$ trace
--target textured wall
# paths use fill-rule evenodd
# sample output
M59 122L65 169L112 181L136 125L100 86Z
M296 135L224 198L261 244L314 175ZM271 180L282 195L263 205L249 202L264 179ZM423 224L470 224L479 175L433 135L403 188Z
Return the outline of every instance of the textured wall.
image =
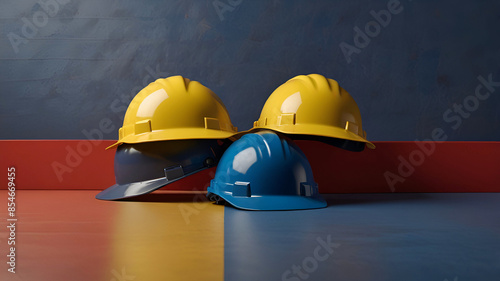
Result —
M500 81L500 1L361 1L254 1L246 0L194 1L139 1L57 0L25 1L3 0L0 5L0 139L84 139L89 131L96 137L115 139L128 103L140 89L158 77L180 74L203 83L219 95L229 109L233 123L241 129L249 129L269 94L288 79L299 74L319 73L335 79L352 94L360 106L366 131L370 140L410 140L430 138L436 128L443 130L450 140L500 140L500 84L490 84L487 80ZM479 98L475 96L476 87L487 84L479 87Z

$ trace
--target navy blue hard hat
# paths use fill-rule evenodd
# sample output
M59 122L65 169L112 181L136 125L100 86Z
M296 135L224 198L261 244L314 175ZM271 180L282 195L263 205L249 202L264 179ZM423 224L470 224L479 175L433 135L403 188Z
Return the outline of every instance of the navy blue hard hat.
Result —
M106 200L114 200L127 198L141 195L149 193L178 180L207 168L215 166L228 145L227 141L211 139L195 139L193 140L176 140L149 142L133 144L122 144L118 146L115 156L114 165L116 184L104 190L95 196L97 199Z
M305 155L292 140L280 134L270 131L259 131L261 132L247 134L235 142L227 149L219 162L215 176L208 188L207 197L214 202L222 199L236 207L249 210L292 210L322 208L328 205L319 193L318 186L314 180L311 167Z

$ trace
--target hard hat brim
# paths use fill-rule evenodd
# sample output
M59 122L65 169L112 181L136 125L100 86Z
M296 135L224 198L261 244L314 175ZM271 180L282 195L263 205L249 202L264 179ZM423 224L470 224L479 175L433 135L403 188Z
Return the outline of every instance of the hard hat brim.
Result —
M287 134L307 135L314 136L329 137L343 139L360 142L366 143L366 146L371 149L376 149L375 145L367 140L356 134L348 130L340 128L328 126L321 125L301 124L292 124L290 125L273 126L259 127L255 127L247 131L238 133L238 137L241 134L251 133L257 131L265 129L270 129L279 132Z
M161 130L155 131L145 134L127 136L108 147L106 149L114 148L123 143L127 143L131 144L159 141L177 140L196 139L227 139L232 137L238 133L236 132L225 131L209 129L189 128L177 128L175 129Z
M216 194L235 207L240 209L249 210L271 211L284 210L294 210L317 209L327 207L327 203L321 195L318 195L309 197L294 195L271 195L263 196L241 197L235 197L224 194ZM209 194L212 193L209 187Z
M138 196L150 193L163 187L176 181L201 171L209 168L210 167L205 167L189 173L188 173L181 177L176 178L168 181L165 177L151 180L126 184L116 184L102 191L95 196L96 199L103 200L117 200L129 198Z

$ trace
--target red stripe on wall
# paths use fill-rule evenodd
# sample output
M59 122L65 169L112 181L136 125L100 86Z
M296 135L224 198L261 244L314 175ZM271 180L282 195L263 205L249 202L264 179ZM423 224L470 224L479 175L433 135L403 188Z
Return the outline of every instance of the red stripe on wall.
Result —
M111 141L65 140L1 140L0 145L2 171L7 171L7 167L16 167L16 185L18 189L94 189L103 188L114 183L114 175L113 166L114 150L105 151L105 148L113 142ZM2 182L6 179L4 175Z
M374 150L366 149L361 152L350 152L321 143L308 141L298 141L299 145L309 159L321 193L412 192L500 192L500 142L444 142L440 143L430 142L373 142L378 147Z
M16 174L15 178L17 189L89 189L102 190L114 184L114 159L115 149L104 150L116 141L109 140L96 141L82 140L0 140L0 166L2 170L1 189L6 189L8 184L7 171L8 167L15 167ZM174 190L199 190L206 189L215 172L215 168L205 170L194 175L170 184L168 188Z
M500 142L446 142L442 143L424 142L374 142L378 149L359 152L350 152L321 143L310 141L296 141L307 156L313 169L314 175L322 193L363 193L386 192L500 192ZM1 190L7 188L7 167L16 168L15 182L18 189L104 189L114 184L113 162L115 150L104 150L115 141L61 140L0 140L0 167L3 171ZM169 185L168 190L204 190L214 174L214 169L209 169Z

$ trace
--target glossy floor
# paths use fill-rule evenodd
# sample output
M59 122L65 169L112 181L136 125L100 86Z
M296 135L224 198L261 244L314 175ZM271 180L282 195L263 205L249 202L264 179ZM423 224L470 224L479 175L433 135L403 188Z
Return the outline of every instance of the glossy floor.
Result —
M108 202L94 199L96 191L18 191L16 199L16 274L8 273L9 265L4 262L0 274L0 280L102 280L106 281L139 280L435 280L500 280L500 193L410 194L357 194L325 195L330 206L325 209L301 211L253 212L215 205L205 201L202 194L159 193L146 196L139 201ZM8 219L5 205L0 218L3 225L0 234L1 259L7 262L9 229L5 227ZM5 190L0 195L0 202L7 202Z

